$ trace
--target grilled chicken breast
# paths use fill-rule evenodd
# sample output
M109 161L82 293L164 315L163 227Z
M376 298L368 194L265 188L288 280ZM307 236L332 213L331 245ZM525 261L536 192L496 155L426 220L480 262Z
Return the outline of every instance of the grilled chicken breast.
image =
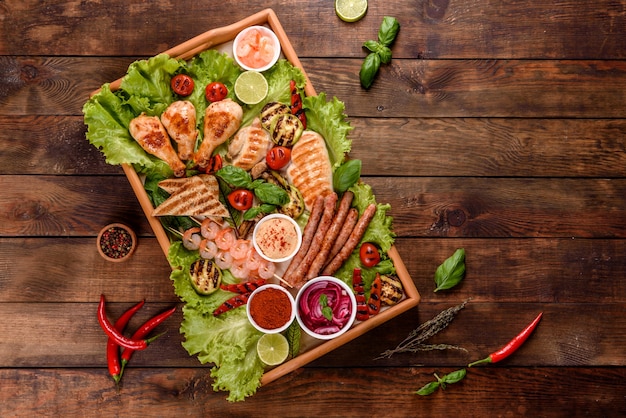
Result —
M243 110L239 104L230 99L225 99L220 101L211 103L207 108L205 112L203 129L204 137L202 142L199 148L194 155L194 160L196 164L202 168L208 166L213 153L218 146L227 141L230 137L236 133L240 126L243 115Z
M172 169L176 177L181 177L185 175L185 165L178 156L171 143L167 132L160 120L158 116L149 116L142 114L130 121L129 130L131 135L146 152L166 162Z
M229 145L227 156L231 161L234 166L250 171L256 164L264 159L272 144L269 132L265 130L262 126L259 118L255 118L251 125L241 128L236 134Z
M177 152L180 159L184 161L191 159L195 149L195 145L198 134L196 127L196 111L194 105L189 101L176 101L170 104L161 116L161 121L170 136L177 144Z
M311 210L315 201L318 196L325 196L333 192L332 175L332 170L324 138L316 132L307 130L302 135L296 144L292 147L291 162L287 169L287 175L290 181L302 194L307 209Z

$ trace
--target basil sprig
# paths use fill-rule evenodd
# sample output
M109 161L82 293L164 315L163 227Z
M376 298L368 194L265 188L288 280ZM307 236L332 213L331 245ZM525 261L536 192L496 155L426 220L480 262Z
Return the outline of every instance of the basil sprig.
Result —
M425 385L417 391L415 393L419 395L425 396L429 395L433 393L439 388L445 391L446 385L456 383L463 379L466 375L466 369L461 369L440 377L435 373L434 375L437 380L429 383Z
M319 301L321 308L322 314L328 321L332 321L333 315L332 309L328 304L328 300L327 295L322 293L320 296Z
M462 248L456 250L454 254L444 261L436 270L434 279L437 287L434 291L436 292L440 290L450 289L460 283L464 276L465 272L465 250Z
M366 89L370 88L378 72L381 64L387 64L391 61L392 55L390 47L395 39L400 28L398 21L393 17L385 16L379 29L377 41L371 40L365 42L363 47L370 51L363 62L359 73L361 85Z

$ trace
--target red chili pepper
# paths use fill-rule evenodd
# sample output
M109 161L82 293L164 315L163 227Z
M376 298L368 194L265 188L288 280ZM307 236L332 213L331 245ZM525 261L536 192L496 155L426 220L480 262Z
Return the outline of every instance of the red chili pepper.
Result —
M291 113L297 116L303 125L303 129L306 129L307 125L307 121L305 112L303 108L302 98L297 88L295 81L291 79L290 83L291 103Z
M147 321L133 334L132 339L136 340L140 340L145 338L151 331L168 318L176 311L176 307L174 307L157 315L153 317ZM126 349L122 352L121 359L121 363L122 371L131 358L135 350L130 349Z
M245 282L234 284L221 284L220 287L223 290L235 293L243 294L244 293L250 293L266 283L266 279L259 279L255 281Z
M372 283L370 290L370 294L367 305L369 312L370 316L376 315L380 310L381 301L380 299L381 287L382 285L380 275L381 274L377 273L375 279Z
M116 383L119 383L122 375L122 368L120 358L119 346L112 338L108 338L107 345L107 360L109 372ZM144 305L145 301L143 300L130 308L121 315L119 319L115 322L114 327L118 332L122 333L132 316Z
M353 271L353 288L355 292L355 297L357 305L356 319L360 321L364 321L369 319L369 311L366 302L363 283L362 280L361 269L355 268Z
M119 346L136 350L142 350L148 347L149 341L143 340L135 340L127 338L118 331L115 328L110 322L106 316L105 307L105 300L104 295L101 295L98 311L98 320L102 328L108 336L114 340Z
M214 316L218 316L225 312L246 304L249 298L251 293L245 293L243 294L239 294L227 300L218 307L213 313Z
M526 328L499 350L491 354L487 357L481 360L476 361L469 364L468 368L478 364L487 363L496 363L506 358L515 352L528 338L538 324L541 318L543 313L540 313Z

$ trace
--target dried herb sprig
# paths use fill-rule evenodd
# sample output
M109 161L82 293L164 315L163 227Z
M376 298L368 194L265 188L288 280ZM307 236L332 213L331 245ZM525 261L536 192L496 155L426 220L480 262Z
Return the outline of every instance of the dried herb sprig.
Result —
M433 318L425 322L409 333L407 337L393 349L387 350L374 359L389 358L395 354L405 352L415 352L433 350L456 349L466 351L464 348L447 344L424 344L424 342L446 328L452 321L458 312L463 309L469 300L469 299L460 304L449 308L441 312Z

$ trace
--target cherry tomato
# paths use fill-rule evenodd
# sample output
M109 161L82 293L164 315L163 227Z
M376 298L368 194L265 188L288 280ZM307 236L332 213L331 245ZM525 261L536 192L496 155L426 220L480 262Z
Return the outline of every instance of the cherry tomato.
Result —
M365 267L372 267L376 265L380 262L380 253L378 249L374 243L366 242L361 245L359 254L361 262Z
M221 155L217 154L210 158L209 162L207 166L203 168L199 168L199 171L209 174L213 174L222 168L223 164L223 161Z
M217 82L212 82L206 86L205 91L205 96L208 102L215 102L220 101L226 98L228 94L228 89L223 83L215 81Z
M237 189L229 194L227 197L229 202L231 206L237 210L244 211L252 207L254 195L250 190L242 189Z
M266 156L266 161L269 167L274 170L279 170L286 166L290 161L291 155L291 151L289 148L282 146L275 146L269 150Z
M181 96L189 96L193 91L194 87L194 83L193 79L189 76L184 74L176 74L171 80L170 84L173 91L177 94Z

